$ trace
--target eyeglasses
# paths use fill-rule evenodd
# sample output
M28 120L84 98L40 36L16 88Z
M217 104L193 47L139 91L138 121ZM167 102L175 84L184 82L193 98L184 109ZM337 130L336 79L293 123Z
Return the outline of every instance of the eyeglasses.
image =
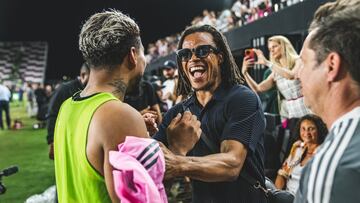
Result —
M205 58L210 54L210 52L218 53L219 52L217 48L216 48L211 45L201 45L197 47L192 49L187 48L181 49L176 52L177 56L181 61L186 62L190 60L192 56L193 53L195 53L195 56L200 59Z

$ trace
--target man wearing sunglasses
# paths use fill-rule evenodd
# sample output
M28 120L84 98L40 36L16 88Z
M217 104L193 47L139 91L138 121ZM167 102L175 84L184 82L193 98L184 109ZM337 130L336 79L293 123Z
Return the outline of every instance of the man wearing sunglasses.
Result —
M240 173L246 173L264 185L264 168L263 164L264 156L264 143L263 132L265 128L265 121L260 101L256 94L241 84L243 81L225 38L220 32L210 25L190 27L184 31L180 40L177 55L179 72L178 94L187 95L188 99L174 106L165 116L163 122L159 127L159 131L154 137L165 144L168 148L163 147L166 160L166 178L170 179L175 177L186 176L191 177L193 189L193 202L266 202L264 192L255 188L241 177ZM173 136L173 127L181 117L181 113L189 111L201 121L202 134L200 139L188 136Z

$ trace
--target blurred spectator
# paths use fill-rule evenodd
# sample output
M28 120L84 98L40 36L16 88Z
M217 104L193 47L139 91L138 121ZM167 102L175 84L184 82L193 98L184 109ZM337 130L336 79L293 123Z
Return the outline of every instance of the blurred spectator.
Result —
M48 97L44 88L44 85L40 83L34 83L34 87L33 85L35 98L37 104L38 110L36 116L38 120L45 120L45 116L47 111L47 106L45 106L48 102L50 97Z
M296 4L300 2L300 0L287 0L286 2L286 6L290 6Z
M10 113L9 106L9 102L11 97L11 93L9 89L9 88L2 84L0 84L0 128L3 129L4 129L3 121L2 116L4 110L6 118L7 129L10 129L11 125Z
M165 86L163 89L163 95L162 99L166 102L169 109L172 107L176 99L176 97L174 93L175 91L175 82L176 84L175 77L175 72L177 68L177 66L175 62L171 60L166 60L162 68L163 75L165 78L165 80L163 84Z
M258 6L258 12L259 18L265 17L271 13L271 5L269 1L270 0L263 0Z
M23 100L24 89L24 85L20 85L18 88L18 93L19 97L18 95L18 101L22 102Z
M156 46L158 47L159 56L166 56L168 53L168 43L165 39L161 39L156 42Z
M216 24L216 28L222 32L226 32L231 29L234 25L234 23L231 11L227 9L227 10L222 11L217 20Z
M53 89L51 85L50 84L46 84L48 85L45 85L45 89L43 90L45 90L45 94L47 98L50 98L53 92Z
M163 114L167 112L169 108L168 107L166 102L162 100L163 96L162 89L166 86L162 85L157 84L159 83L153 82L152 85L156 93L156 98L160 108L160 112Z
M176 35L172 35L174 36L167 37L166 39L168 42L168 54L170 54L176 51L177 49L177 47L178 39Z
M209 25L214 26L216 25L216 17L214 12L209 12L208 10L204 10L203 13L203 17L200 23L202 25L207 25L205 24Z
M157 58L158 58L158 54L159 56L157 48L155 45L155 44L152 43L148 45L147 53L146 58L147 63L151 63L152 62Z
M328 132L326 126L323 122L320 117L313 115L307 115L302 117L297 124L295 132L298 134L298 141L295 142L292 147L290 153L288 157L279 171L275 182L275 186L279 189L285 189L295 195L298 188L301 174L303 168L307 163L314 155L318 146L322 144Z
M191 23L191 25L195 26L196 25L200 25L202 22L202 17L198 16L194 17Z
M236 21L239 22L236 24L240 26L245 23L246 19L246 14L247 16L250 12L249 8L247 6L244 2L244 0L236 0L236 1L233 5L231 9L232 12L234 13Z
M37 114L36 117L40 122L40 128L45 127L45 122L47 118L48 107L49 103L52 93L52 88L50 85L46 85L40 84L37 89L35 89L34 93L35 95L38 108Z
M60 109L62 103L77 92L82 90L86 85L88 81L89 75L90 70L88 66L84 63L81 68L80 72L80 76L73 80L72 80L60 85L54 92L54 93L51 97L48 107L47 112L47 141L50 146L49 155L50 158L53 159L53 144L55 125L58 113Z
M34 92L33 85L32 83L28 83L27 86L26 90L27 102L27 109L28 115L29 117L33 117L36 116L38 109Z
M246 23L250 23L253 22L259 18L258 12L256 7L252 7L254 8L250 8L250 15L248 17L246 21Z

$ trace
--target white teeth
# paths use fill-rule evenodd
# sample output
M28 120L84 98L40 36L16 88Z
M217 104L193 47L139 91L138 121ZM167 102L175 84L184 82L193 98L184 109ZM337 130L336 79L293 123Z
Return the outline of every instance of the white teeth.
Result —
M199 70L202 71L206 70L202 67L191 67L190 70L191 74L192 73Z

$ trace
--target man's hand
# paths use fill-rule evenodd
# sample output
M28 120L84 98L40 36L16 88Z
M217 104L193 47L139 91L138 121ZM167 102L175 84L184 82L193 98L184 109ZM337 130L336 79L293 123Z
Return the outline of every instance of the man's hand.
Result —
M158 116L156 111L152 110L151 109L149 105L148 107L140 111L140 114L143 115L149 113L155 115L153 116Z
M156 120L157 116L153 114L149 113L146 113L142 115L145 123L146 125L147 131L148 131L150 136L153 136L158 130L157 123L156 125Z
M245 56L243 60L242 70L241 70L243 75L245 75L245 74L248 70L249 68L253 68L254 66L254 59L248 56Z
M192 115L190 111L184 111L182 118L180 113L172 120L167 129L167 140L169 145L169 149L176 154L185 155L191 150L198 141L202 132L200 127L201 123L197 119L196 115Z
M263 53L260 49L254 49L255 54L256 53L258 60L257 59L256 64L266 65L266 64L270 62L271 61L268 61L265 57Z

